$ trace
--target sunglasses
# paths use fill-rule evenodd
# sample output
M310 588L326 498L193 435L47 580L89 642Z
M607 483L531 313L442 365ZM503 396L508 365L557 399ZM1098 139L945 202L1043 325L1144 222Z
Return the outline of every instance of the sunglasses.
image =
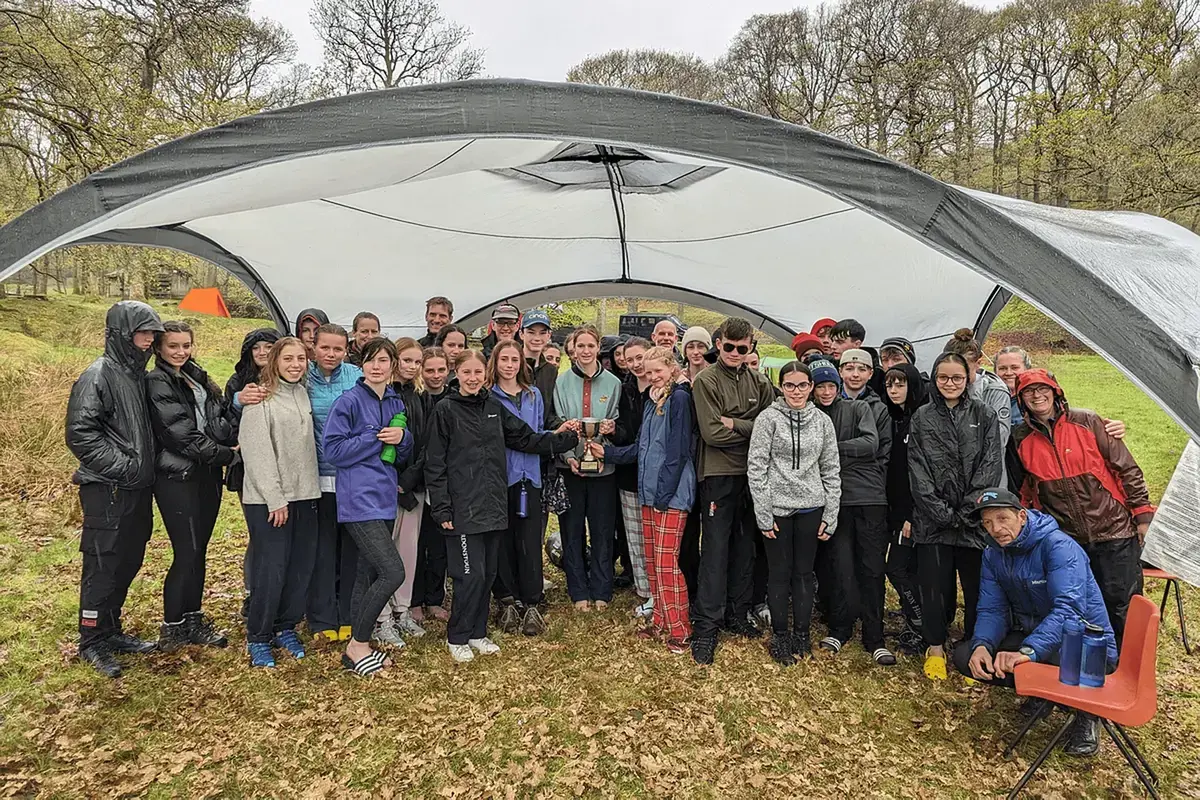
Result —
M724 352L729 353L736 352L741 355L746 355L751 351L751 347L746 345L735 345L731 343L722 343L722 348Z

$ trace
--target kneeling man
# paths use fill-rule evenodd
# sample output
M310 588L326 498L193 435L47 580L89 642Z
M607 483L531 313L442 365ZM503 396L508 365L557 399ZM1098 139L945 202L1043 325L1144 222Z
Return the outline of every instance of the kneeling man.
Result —
M1018 497L1002 487L983 491L975 500L975 512L993 540L983 555L979 602L973 639L961 643L953 653L957 671L993 685L1014 687L1013 669L1026 661L1057 664L1066 620L1073 617L1104 629L1110 671L1118 658L1114 635L1100 590L1082 547L1060 529L1052 516L1022 507ZM1097 719L1081 713L1071 728L1064 751L1073 755L1094 755L1098 750Z

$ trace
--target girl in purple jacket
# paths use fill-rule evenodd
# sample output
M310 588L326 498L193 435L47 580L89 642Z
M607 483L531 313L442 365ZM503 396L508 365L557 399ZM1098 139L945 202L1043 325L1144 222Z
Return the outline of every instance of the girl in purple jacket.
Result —
M403 424L393 424L394 417L405 412L404 404L391 385L397 356L393 343L381 337L368 342L362 349L363 378L335 401L324 428L324 452L327 460L337 468L339 522L345 525L359 550L358 571L351 602L352 635L342 659L343 668L365 677L391 664L384 654L369 647L375 622L390 598L404 582L404 565L392 539L398 504L398 469L412 453L413 443ZM395 453L391 460L383 460L386 446Z

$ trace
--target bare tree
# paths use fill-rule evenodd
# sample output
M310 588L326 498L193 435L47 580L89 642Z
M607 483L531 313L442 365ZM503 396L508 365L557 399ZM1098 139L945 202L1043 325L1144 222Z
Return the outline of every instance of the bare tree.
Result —
M471 33L467 27L445 20L435 0L316 0L309 18L324 47L324 68L327 80L341 91L351 92L410 85L433 81L466 79L477 76L483 69L483 51L468 47Z
M592 56L570 70L567 76L568 81L597 85L638 89L715 102L719 95L719 82L712 65L693 55L651 50L617 50L597 56Z

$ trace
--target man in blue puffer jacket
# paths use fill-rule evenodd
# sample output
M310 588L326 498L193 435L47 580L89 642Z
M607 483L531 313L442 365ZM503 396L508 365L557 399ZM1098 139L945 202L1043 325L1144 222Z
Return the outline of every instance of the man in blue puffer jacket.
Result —
M1061 531L1051 515L1023 508L1018 497L1002 487L982 491L975 501L975 510L993 541L984 552L977 617L973 638L960 644L954 651L954 664L960 673L994 685L1014 687L1013 671L1017 665L1029 661L1057 664L1065 622L1073 617L1104 629L1109 670L1115 666L1118 654L1114 635L1100 590L1091 570L1087 553L1069 536ZM1095 718L1080 713L1070 731L1064 751L1074 755L1092 755L1099 749Z

